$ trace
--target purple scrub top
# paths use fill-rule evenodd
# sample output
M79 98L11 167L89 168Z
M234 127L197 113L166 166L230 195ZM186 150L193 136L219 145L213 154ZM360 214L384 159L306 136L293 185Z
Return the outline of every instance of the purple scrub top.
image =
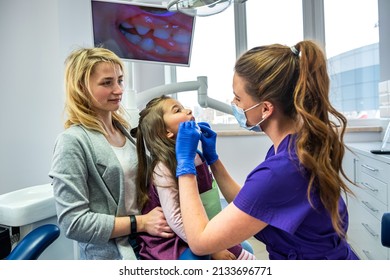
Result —
M330 217L320 201L318 193L314 191L311 195L313 207L309 202L307 197L308 177L299 165L299 161L295 152L295 136L288 135L280 144L276 155L273 145L268 151L265 161L255 168L248 176L244 185L234 201L235 206L244 212L268 224L268 226L254 236L265 244L269 255L269 259L358 259L344 238L340 238L333 229ZM346 205L341 197L338 205L343 222L343 227L346 233L348 226L348 215Z

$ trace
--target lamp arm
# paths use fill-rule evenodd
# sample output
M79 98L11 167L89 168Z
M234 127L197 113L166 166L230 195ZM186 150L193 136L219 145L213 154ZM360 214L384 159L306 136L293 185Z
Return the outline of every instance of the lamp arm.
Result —
M233 114L231 107L227 104L223 102L214 99L207 96L207 76L198 76L196 81L191 81L175 83L164 85L158 86L144 91L136 94L136 98L137 106L143 106L143 104L158 96L172 94L180 92L191 91L198 90L198 102L201 107L206 108L210 108L229 114Z
M173 94L179 92L191 91L198 90L198 89L201 85L199 81L188 81L186 82L181 82L158 86L144 91L136 94L137 105L140 106L154 98L162 95L166 95Z
M201 107L206 108L211 108L227 114L233 115L233 113L230 105L212 98L206 96L205 101L203 97L202 99L202 103L199 99L199 94L198 97L198 102Z
M207 77L205 76L201 76L197 77L198 81L201 85L198 90L198 101L199 105L203 108L210 108L229 114L233 114L231 107L227 104L223 102L221 102L215 99L211 98L207 95Z

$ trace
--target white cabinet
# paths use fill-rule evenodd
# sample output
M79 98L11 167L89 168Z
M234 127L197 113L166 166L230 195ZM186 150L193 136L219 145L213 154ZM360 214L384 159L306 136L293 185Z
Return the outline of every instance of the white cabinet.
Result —
M379 260L390 259L389 249L381 245L381 220L383 213L390 212L389 203L390 165L390 155L376 155L371 153L370 150L381 148L381 143L377 142L371 143L351 143L346 146L352 150L347 150L343 163L343 167L347 175L356 185L349 183L348 184L356 196L348 195L347 202L349 213L349 228L347 233L347 237L354 250L361 259L374 259Z

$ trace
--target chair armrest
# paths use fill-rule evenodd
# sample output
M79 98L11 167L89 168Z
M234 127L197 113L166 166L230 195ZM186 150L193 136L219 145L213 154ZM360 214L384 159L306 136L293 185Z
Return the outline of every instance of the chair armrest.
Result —
M27 234L15 247L12 251L7 257L6 260L36 260L46 248L54 242L60 235L60 230L58 226L53 224L47 224L36 228Z
M383 214L381 222L381 241L382 245L386 247L390 247L390 212Z

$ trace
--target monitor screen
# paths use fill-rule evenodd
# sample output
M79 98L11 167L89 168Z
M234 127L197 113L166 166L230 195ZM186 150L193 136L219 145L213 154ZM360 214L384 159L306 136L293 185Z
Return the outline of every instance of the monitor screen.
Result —
M133 2L93 0L91 3L92 7L92 13L94 45L107 48L113 51L122 59L140 62L147 62L171 65L189 66L190 62L192 44L194 32L195 18L191 16L177 12L171 12L162 7L157 7L142 5Z

